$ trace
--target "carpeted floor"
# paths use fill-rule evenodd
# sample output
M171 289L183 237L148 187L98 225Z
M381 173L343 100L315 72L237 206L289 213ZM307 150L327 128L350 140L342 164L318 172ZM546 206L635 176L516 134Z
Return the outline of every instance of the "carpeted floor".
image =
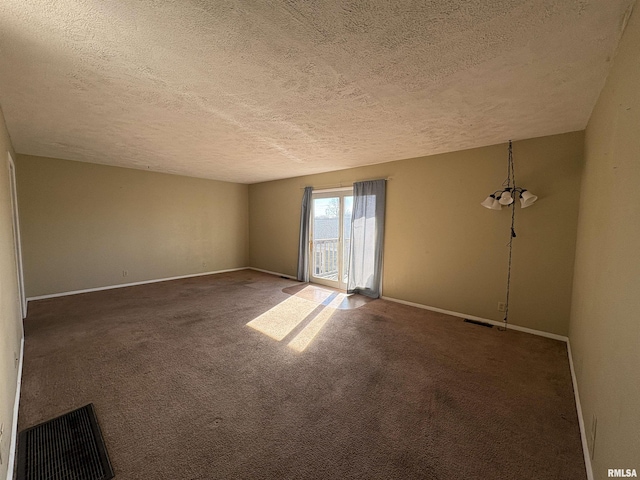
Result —
M248 270L31 302L25 324L26 340L19 422L20 430L93 401L117 479L586 479L565 343L513 331L506 332L466 323L460 319L381 300L370 301Z

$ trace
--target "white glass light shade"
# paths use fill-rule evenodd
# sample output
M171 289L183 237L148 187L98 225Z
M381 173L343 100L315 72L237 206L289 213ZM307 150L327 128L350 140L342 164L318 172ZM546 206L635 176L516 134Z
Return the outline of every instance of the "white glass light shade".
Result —
M507 190L505 190L500 197L499 203L502 205L508 205L512 204L514 200L512 196L511 197L511 192Z
M496 200L494 196L493 195L489 195L481 204L482 206L486 208L491 209L494 201Z
M521 194L520 196L521 208L525 208L530 206L537 201L538 197L534 195L530 192L526 190L524 190Z
M498 200L494 198L492 204L490 208L494 210L501 210L502 206Z

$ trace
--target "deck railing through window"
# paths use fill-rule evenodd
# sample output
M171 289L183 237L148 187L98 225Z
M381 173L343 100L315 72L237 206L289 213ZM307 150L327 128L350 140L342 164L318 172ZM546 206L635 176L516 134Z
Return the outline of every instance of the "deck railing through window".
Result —
M314 271L314 276L333 280L337 280L338 276L339 248L338 250L339 238L333 238L331 239L324 239L314 240L313 245ZM348 254L350 239L346 239L344 247L345 251L345 259L348 259ZM347 266L345 261L345 270Z

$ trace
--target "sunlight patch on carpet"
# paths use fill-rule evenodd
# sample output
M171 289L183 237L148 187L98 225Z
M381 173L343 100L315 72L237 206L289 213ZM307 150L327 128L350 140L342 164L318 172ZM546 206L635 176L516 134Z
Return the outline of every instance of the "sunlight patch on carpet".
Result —
M254 319L246 325L266 335L275 340L280 341L284 339L306 320L308 323L302 325L300 330L288 344L289 348L302 353L320 332L333 315L349 297L347 294L314 286L308 285L290 297ZM320 310L315 314L313 313L316 309Z
M338 294L335 298L312 319L304 328L288 345L291 348L300 352L304 351L336 311L346 297L346 294Z
M319 305L315 302L297 296L292 296L254 319L246 325L274 339L279 341L283 339ZM331 293L327 290L327 299Z

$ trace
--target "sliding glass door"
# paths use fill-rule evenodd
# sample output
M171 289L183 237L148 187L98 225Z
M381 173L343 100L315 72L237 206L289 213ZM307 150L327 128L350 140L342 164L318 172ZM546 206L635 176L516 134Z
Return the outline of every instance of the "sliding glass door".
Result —
M348 274L347 268L349 255L353 198L352 188L320 192L314 192L312 198L311 226L310 231L311 240L310 269L310 278L312 282L334 287L341 289L346 289Z

